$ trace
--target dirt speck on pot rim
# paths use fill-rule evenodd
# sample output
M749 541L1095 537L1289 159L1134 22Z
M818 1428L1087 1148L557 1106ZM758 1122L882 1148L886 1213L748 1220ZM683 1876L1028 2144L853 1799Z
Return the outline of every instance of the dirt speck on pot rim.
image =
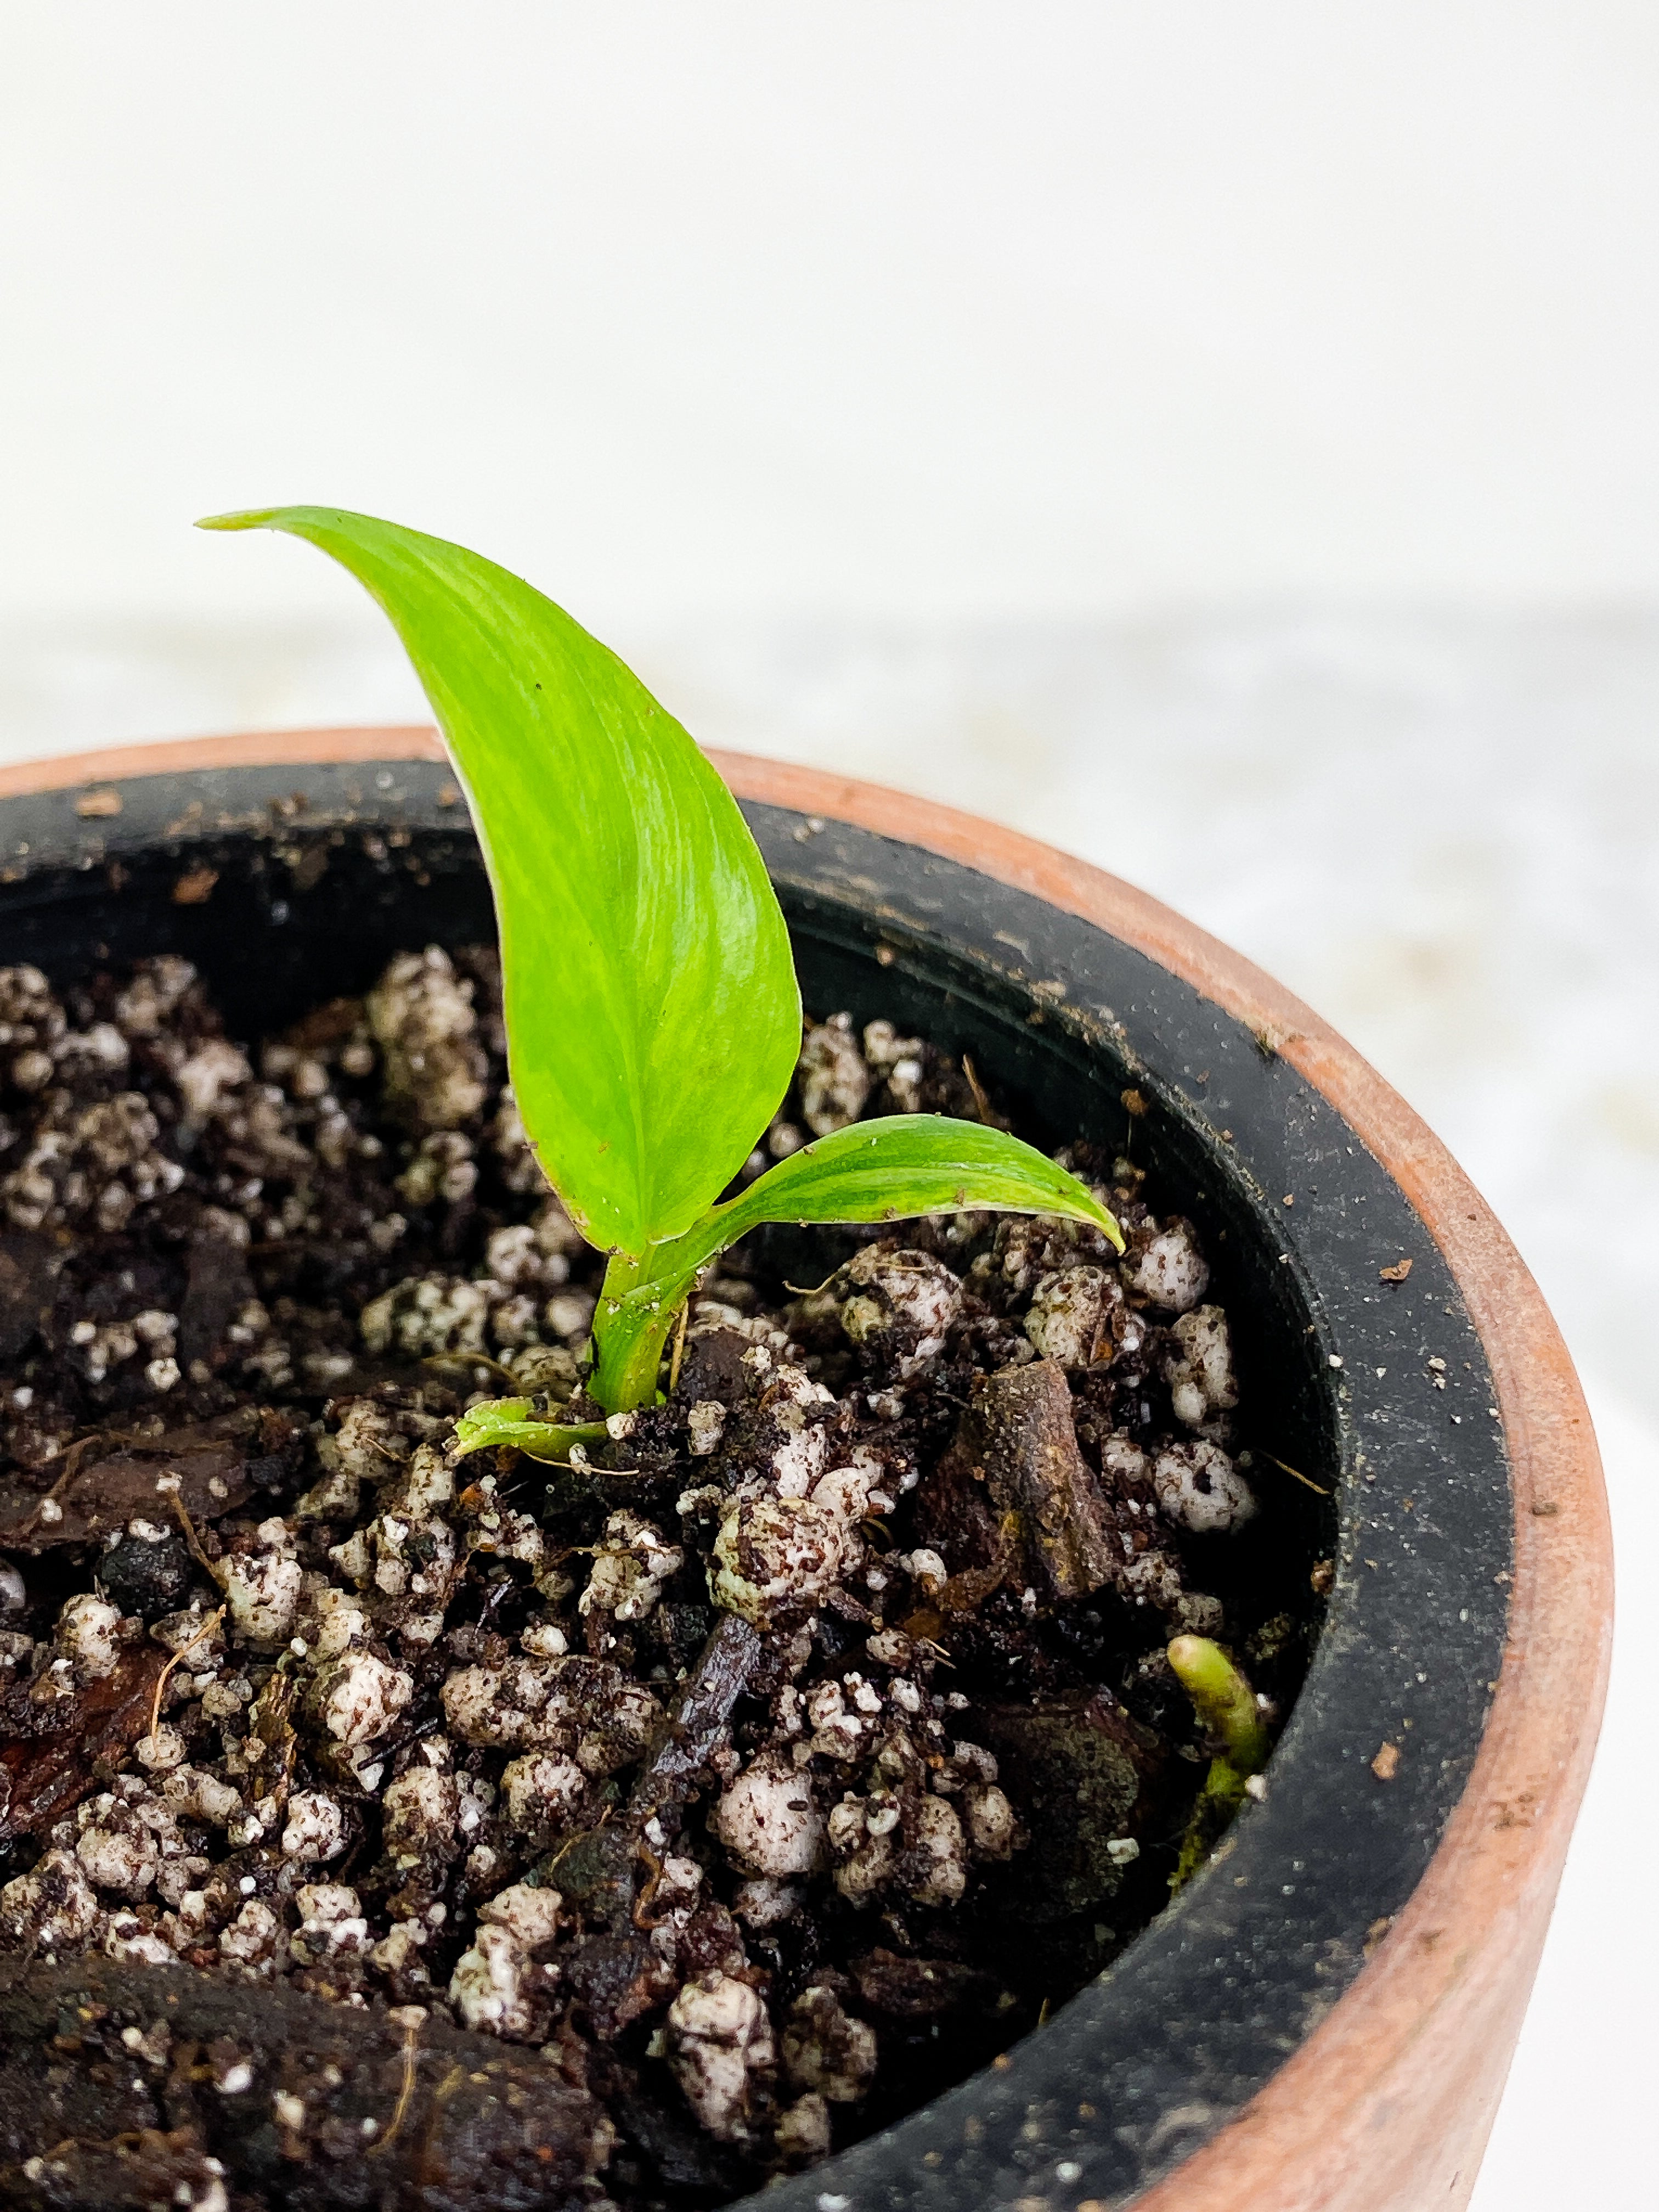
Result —
M1235 1561L1280 1510L1241 1472L1235 1447L1249 1403L1197 1228L1162 1211L1139 1171L1080 1142L1067 1157L1124 1223L1124 1259L1085 1224L978 1212L818 1237L762 1232L723 1258L693 1303L674 1389L568 1467L454 1452L453 1421L471 1401L512 1390L581 1413L581 1358L602 1269L540 1177L507 1088L494 953L399 954L364 1000L334 1000L257 1047L228 1040L195 971L167 956L58 995L30 968L0 970L0 1943L41 1957L97 1953L125 1975L179 1961L250 1998L280 1984L377 2016L400 2008L548 2056L581 2094L586 2165L622 2204L712 2203L827 2154L988 2062L1103 1965L1159 1910L1208 1753L1163 1651L1175 1632L1220 1636L1282 1709L1306 1664L1309 1623L1254 1601ZM809 1024L796 1083L744 1175L866 1114L935 1110L1004 1119L977 1077L892 1022ZM326 2093L283 2121L285 2159L326 2157Z

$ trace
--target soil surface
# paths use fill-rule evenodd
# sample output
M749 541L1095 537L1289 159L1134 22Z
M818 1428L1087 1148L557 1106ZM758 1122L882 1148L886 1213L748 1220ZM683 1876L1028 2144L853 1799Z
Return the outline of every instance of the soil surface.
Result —
M1312 1628L1270 1573L1279 1490L1237 1449L1240 1384L1199 1237L1123 1159L1066 1154L1125 1224L1127 1257L1082 1224L975 1212L867 1231L759 1232L702 1285L656 1407L563 1465L453 1450L454 1419L478 1397L532 1394L561 1419L586 1419L580 1363L601 1269L541 1180L507 1090L494 953L401 955L364 1000L336 1001L258 1048L230 1042L189 965L161 957L58 999L32 969L0 969L0 2201L29 2206L713 2205L886 2123L992 2059L1103 1966L1162 1908L1208 1753L1164 1653L1181 1631L1222 1637L1275 1713L1294 1695ZM1001 1121L973 1073L887 1024L809 1023L795 1085L745 1174L863 1114L931 1110Z

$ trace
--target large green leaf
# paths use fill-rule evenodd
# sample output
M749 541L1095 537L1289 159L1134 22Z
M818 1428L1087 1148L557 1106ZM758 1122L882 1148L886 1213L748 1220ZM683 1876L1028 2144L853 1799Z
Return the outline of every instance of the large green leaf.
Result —
M799 1052L800 1008L786 927L759 854L732 797L686 732L620 661L558 607L516 576L467 550L370 517L301 506L213 517L207 528L273 528L310 540L356 575L391 617L427 692L467 792L491 877L500 926L512 1074L520 1114L547 1174L591 1242L636 1256L687 1230L733 1176L785 1092Z
M1062 1216L1093 1224L1121 1251L1124 1239L1113 1217L1075 1177L1025 1143L994 1127L940 1116L912 1114L860 1122L811 1143L775 1166L732 1200L714 1207L683 1237L653 1254L647 1279L612 1296L602 1295L594 1331L599 1363L588 1386L601 1405L612 1408L644 1402L656 1385L658 1354L667 1328L703 1266L750 1230L766 1222L872 1223L964 1209L1008 1210Z

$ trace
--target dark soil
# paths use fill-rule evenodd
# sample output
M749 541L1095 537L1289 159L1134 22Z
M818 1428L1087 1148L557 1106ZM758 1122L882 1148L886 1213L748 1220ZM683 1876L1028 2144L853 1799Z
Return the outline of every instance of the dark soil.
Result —
M1103 1966L1161 1909L1208 1752L1164 1654L1181 1630L1222 1637L1279 1710L1301 1680L1313 1608L1285 1595L1280 1512L1236 1440L1246 1412L1200 1240L1128 1164L1076 1146L1068 1163L1104 1192L1130 1237L1127 1259L1074 1224L974 1213L864 1231L760 1233L728 1257L694 1303L665 1400L568 1466L453 1453L453 1419L477 1397L530 1393L586 1419L580 1364L601 1270L539 1178L507 1090L495 963L488 950L402 956L365 1001L336 1001L254 1052L230 1044L187 964L162 958L58 1000L35 970L0 969L0 2203L46 2206L712 2205L872 2130L988 2062ZM975 1078L921 1041L836 1021L808 1027L796 1088L745 1173L862 1113L997 1114Z

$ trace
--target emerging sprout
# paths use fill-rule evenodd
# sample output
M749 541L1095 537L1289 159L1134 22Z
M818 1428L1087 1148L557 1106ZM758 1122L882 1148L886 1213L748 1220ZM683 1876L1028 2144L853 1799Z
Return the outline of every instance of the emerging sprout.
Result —
M497 907L512 1080L520 1115L544 1170L581 1233L611 1256L594 1319L589 1395L608 1414L653 1401L667 1336L704 1266L761 1222L866 1223L966 1208L1032 1211L1089 1221L1121 1247L1117 1224L1086 1188L1033 1149L994 1127L932 1115L902 1115L854 1125L807 1146L721 1203L788 1088L801 1042L801 1006L785 922L759 852L733 799L688 734L615 656L520 578L463 548L363 515L305 506L213 517L206 528L274 528L311 541L357 576L392 619L426 690L471 806ZM561 1459L580 1432L528 1419L528 1407L471 1425L475 1445L509 1442Z
M1170 1887L1178 1890L1196 1870L1244 1798L1247 1782L1266 1764L1271 1741L1256 1698L1248 1680L1219 1644L1207 1638L1185 1634L1172 1640L1166 1651L1170 1665L1190 1698L1199 1719L1215 1747L1206 1778L1196 1800Z

